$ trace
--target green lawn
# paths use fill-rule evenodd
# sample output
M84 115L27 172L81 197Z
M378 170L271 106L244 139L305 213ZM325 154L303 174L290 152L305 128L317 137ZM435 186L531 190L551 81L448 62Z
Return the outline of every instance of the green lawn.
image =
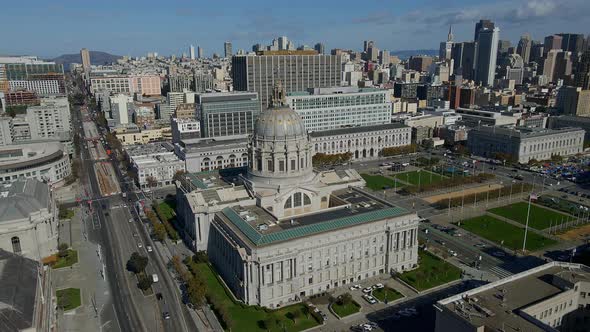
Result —
M382 190L386 187L393 188L400 188L404 186L398 182L395 186L394 179L390 178L380 175L372 175L363 173L361 175L366 182L367 187L373 190Z
M469 219L461 222L460 226L466 230L511 249L516 250L522 249L524 234L524 229L490 216L485 215ZM526 248L531 251L535 251L547 246L557 243L555 240L549 239L539 235L533 232L529 231L527 235L527 243Z
M541 230L548 228L552 225L560 224L567 221L571 216L531 204L529 222L529 226L536 229ZM524 225L526 224L528 206L528 202L519 202L512 204L488 210L492 213L518 222Z
M78 262L78 256L77 251L72 249L68 249L67 254L65 257L58 257L58 260L51 266L55 269L66 267L68 267Z
M384 288L377 289L373 291L372 290L372 295L380 301L384 303L387 298L387 302L391 302L401 298L405 296L393 289L388 287L384 287Z
M425 170L419 170L421 171L415 170L417 171L412 171L396 174L396 177L402 181L403 181L416 186L421 185L426 185L431 183L435 183L445 178L439 174L435 173Z
M81 302L80 289L76 288L68 288L64 289L58 290L56 292L57 299L57 303L58 307L63 309L65 311L71 310L76 308L80 306Z
M234 331L266 331L263 321L272 315L281 319L285 326L285 330L289 332L301 331L319 325L310 313L308 318L303 313L294 322L292 313L296 311L302 312L303 304L297 304L289 306L276 310L265 310L259 307L249 306L234 302L228 290L223 286L210 266L204 263L191 263L188 265L192 272L200 274L206 282L208 297L216 297L227 309L233 321ZM278 332L284 330L278 327L272 330Z
M414 270L402 273L399 279L401 279L415 288L419 291L423 291L458 279L461 277L461 270L449 263L427 252L420 250L419 252L419 267Z
M159 206L161 210L164 217L169 221L173 218L175 214L174 207L171 203L171 202L166 201L164 202L159 203Z
M340 318L356 313L360 311L360 305L354 301L350 302L351 303L341 305L335 302L332 305L332 309Z

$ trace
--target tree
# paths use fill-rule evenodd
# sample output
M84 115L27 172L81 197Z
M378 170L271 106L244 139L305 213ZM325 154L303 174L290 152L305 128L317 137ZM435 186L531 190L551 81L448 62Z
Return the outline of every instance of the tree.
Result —
M142 275L143 276L139 277L138 286L140 289L144 291L150 288L153 282L152 278L150 276Z
M208 256L206 251L199 251L194 255L193 255L192 259L194 263L208 263L209 261Z
M166 230L165 226L161 223L154 223L153 226L154 235L158 241L162 241L165 239L166 235Z
M275 316L271 314L269 317L264 320L263 321L264 328L268 331L275 330L276 330L277 326L277 320Z
M198 276L194 276L188 281L187 288L187 292L189 300L193 305L198 306L204 303L205 298L207 291L207 287L205 282Z
M230 314L225 305L221 305L218 309L218 313L222 320L224 324L226 329L230 330L230 332L234 324L233 320Z
M152 176L148 176L146 179L147 184L149 188L152 188L157 186L158 182L156 178Z
M138 253L134 251L131 256L126 265L127 270L132 272L136 274L144 271L147 266L148 262L148 257L142 256Z
M304 304L301 308L301 310L302 314L306 316L306 318L309 318L310 309L309 306L305 305Z
M351 303L352 301L352 295L349 293L344 293L346 294L342 294L338 299L338 304L342 305L346 305Z
M299 319L302 315L302 314L301 310L297 309L291 312L291 317L292 319L294 324L296 324L297 319Z
M66 257L68 255L68 251L69 245L66 243L60 243L58 246L58 256L64 258L62 257Z
M173 177L174 182L175 181L183 182L184 178L186 172L183 170L177 170Z

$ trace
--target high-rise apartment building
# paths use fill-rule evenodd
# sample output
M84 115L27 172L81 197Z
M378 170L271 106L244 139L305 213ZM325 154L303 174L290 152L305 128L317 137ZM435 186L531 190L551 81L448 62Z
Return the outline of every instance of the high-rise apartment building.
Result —
M194 91L197 92L204 92L212 90L214 86L214 78L212 74L198 71L196 71L193 76L194 78Z
M88 73L90 71L91 63L89 50L85 48L82 48L80 52L82 63L82 65L86 73L87 72Z
M184 74L171 74L168 79L169 83L169 88L171 92L181 92L185 90L194 90L194 75Z
M31 106L27 107L25 119L29 126L30 130L30 138L35 140L51 138L70 139L71 123L71 119L68 99L64 97L54 97L52 98L45 98L41 99L41 105L37 106Z
M268 104L272 90L275 84L280 81L283 85L287 92L302 91L311 88L340 86L342 82L342 55L319 55L312 51L302 51L274 52L265 51L262 55L234 56L232 60L232 77L235 90L257 92L261 103L261 107L265 108Z
M129 104L133 104L133 98L127 95L123 94L117 94L109 97L109 102L111 106L110 111L110 118L113 119L116 125L125 125L129 124Z
M233 56L232 43L228 41L224 42L224 55L227 59L228 58Z
M517 48L517 52L521 57L522 58L524 63L527 64L529 63L530 59L532 43L532 40L529 34L524 34L520 39Z
M483 85L492 86L494 82L496 65L499 36L499 28L495 27L491 29L485 27L488 23L480 25L485 26L478 31L477 32L477 42L475 66L475 81Z
M222 93L209 93L197 95L195 102L200 123L200 128L202 137L218 137L244 135L252 133L255 123L261 108L257 93L247 92L226 92Z

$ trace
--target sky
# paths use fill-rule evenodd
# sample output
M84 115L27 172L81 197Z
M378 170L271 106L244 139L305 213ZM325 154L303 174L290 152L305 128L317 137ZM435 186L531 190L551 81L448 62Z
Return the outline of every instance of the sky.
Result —
M188 53L189 45L201 46L208 57L214 52L222 55L224 41L232 41L234 51L241 49L250 50L253 44L269 45L274 37L285 35L297 45L304 44L311 46L322 41L328 50L332 48L361 49L364 40L374 40L378 48L390 50L437 49L440 42L446 40L448 28L452 23L456 41L473 40L474 24L481 18L493 20L500 29L500 39L509 39L515 44L523 33L530 33L534 40L542 40L545 35L564 32L590 34L590 0L514 0L510 1L474 0L415 0L409 1L387 0L293 0L289 1L231 0L145 0L141 1L131 0L29 0L25 1L10 1L0 7L0 25L4 31L0 40L0 54L24 54L48 57L77 52L84 47L113 54L139 56L152 51L164 55Z

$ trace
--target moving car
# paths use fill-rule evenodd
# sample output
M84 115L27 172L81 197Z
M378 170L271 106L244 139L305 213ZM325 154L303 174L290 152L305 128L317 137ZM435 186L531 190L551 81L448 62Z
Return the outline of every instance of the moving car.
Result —
M152 279L154 283L157 283L159 280L158 275L156 274L152 274Z

